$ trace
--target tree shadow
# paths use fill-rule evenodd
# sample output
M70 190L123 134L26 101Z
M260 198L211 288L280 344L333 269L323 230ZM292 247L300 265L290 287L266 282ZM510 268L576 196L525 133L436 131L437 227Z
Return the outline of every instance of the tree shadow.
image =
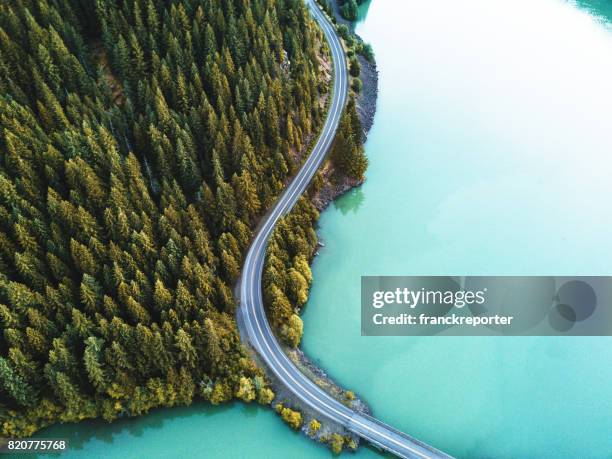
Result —
M365 196L360 186L352 189L338 199L334 201L334 207L340 211L343 215L347 215L350 212L356 213L363 204Z
M371 4L371 0L366 0L365 2L360 5L359 4L358 10L357 23L365 20L367 16Z

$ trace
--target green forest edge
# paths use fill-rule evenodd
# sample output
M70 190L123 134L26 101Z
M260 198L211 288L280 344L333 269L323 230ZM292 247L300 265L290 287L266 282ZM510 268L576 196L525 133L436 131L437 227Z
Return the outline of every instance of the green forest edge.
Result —
M0 313L0 422L3 436L28 436L50 424L100 417L109 422L121 417L140 415L155 407L189 405L195 397L218 404L235 398L269 404L275 396L262 373L240 343L234 317L235 303L231 291L259 216L272 204L298 165L291 153L303 151L303 143L319 130L326 110L319 103L321 84L315 50L324 41L301 1L212 1L175 1L167 8L158 0L97 1L94 9L80 0L23 1L0 5Z
M374 58L369 45L364 45L358 37L349 33L345 25L335 27L340 29L347 55L352 57L349 62L349 72L352 78L351 92L326 164L322 165L305 195L300 198L290 213L279 220L268 244L263 277L263 293L269 319L276 334L290 350L299 346L303 332L303 324L299 314L308 297L312 278L310 265L316 253L318 238L315 228L320 214L311 199L325 187L348 178L360 183L364 180L368 162L364 151L362 126L356 110L355 97L361 90L361 82L359 78L359 63L355 57L356 50L367 50L367 59L372 62ZM311 438L328 445L334 454L338 454L345 448L352 451L357 450L357 444L351 436L344 436L337 432L322 432L320 420L311 418L304 431ZM275 410L289 426L296 430L303 429L304 417L297 406L292 406L292 400L275 403ZM331 393L340 401L350 407L356 396L351 390L345 390L342 394ZM325 0L317 0L329 16L333 19L333 13ZM327 167L333 171L330 175L321 173ZM330 388L325 384L321 385L325 388Z

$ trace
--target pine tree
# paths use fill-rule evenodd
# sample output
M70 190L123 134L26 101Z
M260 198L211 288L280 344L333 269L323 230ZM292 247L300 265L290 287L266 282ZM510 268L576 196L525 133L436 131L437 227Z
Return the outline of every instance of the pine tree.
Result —
M233 316L236 303L232 289L258 217L282 191L295 152L322 121L319 104L321 34L301 2L267 1L178 0L170 3L147 0L97 0L92 6L76 0L29 2L0 3L0 142L4 147L0 160L0 343L0 390L6 410L0 410L0 424L4 436L26 436L49 424L101 416L110 421L125 413L135 415L161 405L188 404L199 393L216 404L237 397L269 403L274 394L264 385L251 386L261 371L245 357ZM308 261L313 236L304 228L295 240L278 243L279 317L274 319L275 327L288 327L287 338L294 343L297 335L292 301L302 302L309 278L303 261L292 263L298 251ZM306 226L314 223L307 208L301 218Z
M361 140L361 126L356 111L354 100L350 100L346 110L341 120L337 135L334 141L330 155L332 161L338 174L347 176L353 179L362 180L368 163L366 158Z
M34 406L37 402L36 395L31 387L11 368L9 364L4 358L0 357L0 382L4 391L6 391L15 402L22 406Z

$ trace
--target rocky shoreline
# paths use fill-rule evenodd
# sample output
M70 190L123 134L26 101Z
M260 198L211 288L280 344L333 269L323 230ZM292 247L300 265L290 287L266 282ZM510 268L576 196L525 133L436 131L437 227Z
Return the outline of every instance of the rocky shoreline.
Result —
M357 100L357 109L364 132L364 142L373 125L377 106L378 94L378 72L376 62L370 62L360 55L358 57L361 67L361 71L360 78L363 83L363 88Z
M312 196L312 201L316 208L321 212L333 201L353 188L360 186L364 180L354 179L346 177L339 181L334 176L334 170L327 164L322 167L320 173L323 179L323 186Z
M299 400L286 388L277 382L275 378L271 378L273 390L276 396L271 406L275 407L278 403L301 412L302 420L300 431L310 438L320 443L330 445L330 441L335 434L343 439L344 448L350 450L356 450L360 443L360 438L356 435L335 422L321 416ZM369 415L371 414L369 406L351 391L344 389L335 383L333 379L316 364L309 359L300 349L290 349L283 346L285 352L302 373L337 400L359 413ZM320 426L314 433L310 427L313 421L317 422Z

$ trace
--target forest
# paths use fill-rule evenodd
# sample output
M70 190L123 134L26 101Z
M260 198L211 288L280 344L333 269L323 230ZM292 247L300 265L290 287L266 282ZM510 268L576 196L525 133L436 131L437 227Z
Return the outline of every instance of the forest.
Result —
M256 221L280 193L324 119L326 84L320 67L327 48L302 0L10 0L0 3L0 419L3 436L27 436L52 423L139 415L154 407L190 404L195 397L217 404L235 398L269 404L274 396L263 374L241 344L234 317L236 305L232 290ZM302 326L287 311L285 300L301 305L305 300L317 213L306 198L275 234L273 265L282 272L270 288L276 328L289 344L298 344Z
M293 211L279 221L269 242L264 269L263 284L264 301L267 306L269 320L284 344L293 349L299 345L303 331L303 325L299 313L302 306L306 303L312 278L310 263L316 252L318 240L315 227L320 214L311 199L322 188L348 178L356 183L362 183L368 164L362 141L362 126L356 110L355 100L351 96L344 114L341 119L336 136L329 155L333 173L328 183L319 171L306 195L300 198Z

